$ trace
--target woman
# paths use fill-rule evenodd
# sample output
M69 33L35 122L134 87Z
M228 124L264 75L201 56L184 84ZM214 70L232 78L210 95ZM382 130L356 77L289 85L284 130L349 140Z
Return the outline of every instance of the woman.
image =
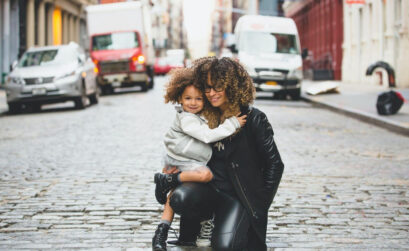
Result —
M267 214L281 179L284 167L273 138L273 130L264 113L248 105L254 100L255 92L251 79L248 74L239 63L229 58L218 59L211 57L198 60L193 63L196 79L196 84L204 93L211 107L202 113L208 121L211 128L216 127L227 118L240 112L247 115L247 123L233 135L212 145L213 155L208 164L214 175L213 180L208 184L186 183L175 189L170 199L170 204L176 213L181 214L180 235L177 244L189 244L195 241L200 228L199 222L214 216L214 227L211 242L213 250L266 250L266 242Z

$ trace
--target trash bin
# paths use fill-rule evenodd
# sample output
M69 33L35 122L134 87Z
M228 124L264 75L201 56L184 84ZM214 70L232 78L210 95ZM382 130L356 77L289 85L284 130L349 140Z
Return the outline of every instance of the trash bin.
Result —
M394 91L390 91L388 92L384 92L382 93L378 96L376 105L377 111L380 115L389 115L396 114L399 110L404 102L404 98L403 97L400 93Z

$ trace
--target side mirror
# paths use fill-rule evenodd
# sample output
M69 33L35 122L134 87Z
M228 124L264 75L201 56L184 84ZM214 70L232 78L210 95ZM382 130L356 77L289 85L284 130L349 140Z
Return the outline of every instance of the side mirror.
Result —
M227 47L228 48L229 48L231 52L237 54L238 52L238 51L235 44L233 44Z
M308 55L308 49L306 48L305 47L302 51L302 55L301 53L302 59L305 59Z
M10 66L10 72L14 70L17 66L18 62L17 60L14 60L12 64Z
M78 60L81 65L85 63L86 62L86 58L84 54L80 54L78 57Z

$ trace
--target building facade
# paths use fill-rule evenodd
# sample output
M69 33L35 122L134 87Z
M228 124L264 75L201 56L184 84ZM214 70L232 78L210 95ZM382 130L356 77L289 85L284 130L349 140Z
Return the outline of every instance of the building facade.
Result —
M168 45L168 27L170 20L168 9L169 9L169 0L156 0L152 9L152 17L151 15L152 25L153 42L155 49L155 55L158 57L166 55L166 49Z
M19 45L20 41L19 36L19 32L14 32L19 30L19 1L7 0L0 0L0 84L4 82L5 77L8 73L11 65L14 60L18 57Z
M297 2L287 1L284 6L286 16L292 18L296 23L299 32L301 48L308 50L308 57L303 62L304 76L316 80L328 80L330 79L341 80L342 74L342 55L343 33L343 0L307 0Z
M85 20L85 7L90 4L96 3L98 0L0 0L0 15L1 25L0 32L1 38L0 55L1 53L0 72L2 77L1 82L4 82L4 77L9 73L12 62L18 59L24 51L33 46L58 45L74 41L86 47L87 39Z
M169 16L168 29L168 33L167 38L168 36L167 49L178 49L187 47L187 39L186 30L183 24L184 19L183 8L183 0L169 0L168 9Z
M343 71L342 80L353 83L359 83L383 85L387 88L390 84L389 77L385 71L380 69L374 74L370 76L366 76L366 71L368 66L378 61L382 61L387 63L395 70L396 87L409 87L409 72L407 69L409 61L409 1L405 0L365 0L357 4L350 1L345 2L344 11L344 17L345 23L344 28L343 63L342 67Z
M284 0L259 0L258 3L258 14L262 15L273 16L284 16L284 11L283 13L282 5L284 2Z
M232 0L216 0L215 5L215 10L212 15L212 30L210 54L213 55L220 55L223 47L225 46L225 36L232 33Z
M187 32L184 23L183 0L142 0L147 2L151 7L151 22L153 41L156 56L159 57L165 56L167 49L187 49ZM107 0L112 1L114 0Z

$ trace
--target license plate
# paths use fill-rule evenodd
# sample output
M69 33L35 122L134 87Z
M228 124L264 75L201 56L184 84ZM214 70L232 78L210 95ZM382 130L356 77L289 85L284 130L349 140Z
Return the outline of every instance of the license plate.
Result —
M120 87L121 85L121 83L116 81L117 82L113 82L112 85L114 87Z
M46 94L46 89L44 88L35 88L37 89L33 89L32 92L33 95L42 95Z
M266 85L277 85L277 82L275 81L268 81L267 80Z

